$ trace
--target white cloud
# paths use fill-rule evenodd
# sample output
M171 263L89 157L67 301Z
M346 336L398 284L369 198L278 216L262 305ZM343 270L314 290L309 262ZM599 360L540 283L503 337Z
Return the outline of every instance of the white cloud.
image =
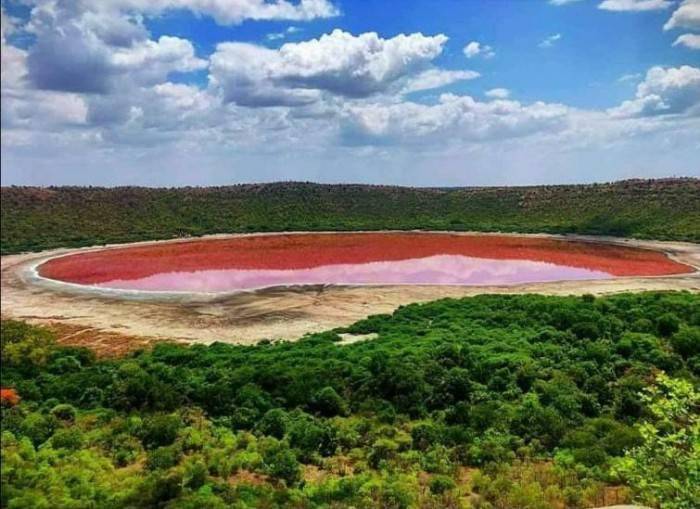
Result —
M441 52L447 39L445 35L425 36L419 33L407 35L401 34L389 39L380 38L376 33L365 33L357 36L335 29L331 34L324 35L317 39L296 43L288 43L276 50L245 43L220 43L211 58L210 75L211 86L222 91L225 101L247 106L297 106L315 102L324 93L353 98L360 98L386 91L400 80L421 70Z
M205 68L208 64L205 60L197 58L194 54L194 49L190 41L176 37L162 36L157 41L147 40L128 48L117 48L111 56L111 61L116 67L127 70L136 71L146 68L152 73L156 70L156 74L166 74L170 71L188 72Z
M1 120L3 129L18 130L43 130L84 124L87 116L87 105L80 95L48 92L27 89L27 52L8 43L7 38L17 30L17 21L11 18L1 8L0 13L1 26L0 30L1 82Z
M16 29L15 20L10 17L5 13L4 8L0 8L0 39L1 49L0 56L1 60L0 64L1 84L3 91L16 88L22 84L26 77L26 51L15 47L7 43L7 37L13 34Z
M321 18L328 18L338 16L341 12L328 0L301 0L296 2L284 0L100 0L93 7L123 11L133 11L149 14L158 14L166 11L177 10L188 10L199 15L211 16L219 23L224 25L240 23L245 20L294 20L303 21Z
M561 33L557 33L547 37L542 41L538 44L538 47L543 48L548 48L553 47L555 43L559 41L562 37Z
M643 74L639 73L629 73L631 74L626 74L620 77L617 81L621 83L625 83L629 82L638 81L643 77Z
M598 9L620 12L633 12L659 10L666 9L672 6L673 2L669 0L605 0L598 5Z
M402 91L403 93L407 93L438 88L449 85L456 82L475 79L481 75L477 72L469 70L456 70L428 69L413 77L408 80Z
M479 102L468 96L460 96L444 93L437 104L429 105L407 102L392 104L364 104L349 106L346 111L345 139L347 143L397 143L406 142L415 143L442 142L446 139L476 141L495 140L526 136L545 131L551 132L563 128L566 123L568 110L564 105L538 102L530 105L523 105L516 101L505 101Z
M464 46L463 52L467 58L473 58L477 56L480 56L485 59L489 59L495 57L495 52L491 46L487 45L483 45L477 41L473 41Z
M700 0L684 0L674 12L671 17L664 26L664 30L668 30L676 28L685 28L696 29L700 28Z
M571 165L557 166L563 153L571 153L571 161L596 161L601 148L632 157L628 166L661 164L675 159L661 157L666 143L692 163L697 163L698 80L696 67L653 68L644 76L630 76L623 81L640 81L635 97L609 112L577 109L544 101L527 104L509 100L507 89L490 89L483 100L453 94L425 97L419 102L408 101L408 92L434 89L479 76L475 71L439 69L434 62L446 46L446 36L414 34L383 38L375 34L351 35L340 30L314 40L284 44L279 49L234 42L221 44L206 62L189 40L171 36L153 38L143 17L183 7L223 23L234 23L246 16L282 16L283 9L309 9L313 2L266 2L242 0L81 0L40 1L27 24L2 18L2 130L3 178L10 172L12 183L36 177L35 183L213 183L280 178L280 167L286 178L367 180L377 173L372 163L381 161L383 172L375 179L387 181L390 170L407 183L441 184L443 168L458 168L454 174L467 179L472 166L481 168L488 182L497 167L503 176L513 169L551 164L553 175L563 175ZM170 73L208 70L209 86L174 83ZM11 45L13 31L28 32L35 38L26 49ZM473 41L471 56L492 57L493 49ZM218 181L199 180L218 171ZM524 179L533 178L529 168L520 170ZM162 161L157 171L152 171L154 160ZM289 27L284 37L298 30Z
M638 85L635 99L625 101L619 106L608 111L611 116L618 117L646 117L675 114L682 114L692 116L700 114L700 69L689 66L683 66L676 68L653 67L648 71L644 80Z
M265 38L270 41L279 40L283 39L290 35L297 33L302 32L301 28L294 26L289 26L285 31L279 32L268 33Z
M495 88L489 90L485 92L485 95L490 98L499 99L507 99L510 95L510 90L503 88Z
M107 11L80 10L81 4L70 2L42 3L32 10L27 30L34 35L36 40L28 50L27 59L28 80L38 89L81 93L107 93L116 88L123 88L129 85L153 84L165 80L171 72L189 72L207 67L206 60L198 58L190 41L176 37L162 36L157 40L151 40L140 18Z
M684 34L679 36L673 44L673 46L682 45L690 49L699 50L700 48L700 35L696 34Z

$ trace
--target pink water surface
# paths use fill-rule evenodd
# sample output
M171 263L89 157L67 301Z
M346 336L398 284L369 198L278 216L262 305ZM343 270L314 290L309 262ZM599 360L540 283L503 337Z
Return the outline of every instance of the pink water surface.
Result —
M614 276L606 272L536 261L477 258L459 255L438 255L404 260L325 265L300 269L214 269L185 272L164 272L134 279L116 279L98 283L93 286L105 288L151 291L182 292L225 292L279 286L325 284L352 285L508 285L524 283L569 280L606 279Z

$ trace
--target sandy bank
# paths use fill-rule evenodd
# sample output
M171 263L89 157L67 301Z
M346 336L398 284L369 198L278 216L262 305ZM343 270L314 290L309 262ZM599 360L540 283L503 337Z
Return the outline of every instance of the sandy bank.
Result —
M559 295L591 293L600 295L628 291L666 290L687 290L700 292L700 272L670 276L632 277L592 281L571 281L502 286L465 287L459 286L383 286L361 287L323 286L276 288L224 296L170 297L144 299L137 296L128 299L92 292L85 292L68 285L53 284L35 280L32 268L47 259L64 254L105 248L101 246L74 250L61 249L42 252L4 256L1 260L2 316L40 324L53 324L67 333L65 342L88 335L107 344L118 337L167 339L207 343L215 341L249 344L265 339L297 339L305 334L350 324L371 314L389 313L401 305L447 297L460 297L485 293L537 293ZM664 252L675 260L700 270L700 244L634 240L605 237L530 235L534 237L609 243ZM174 241L139 242L142 246ZM229 238L235 235L216 235L209 238Z

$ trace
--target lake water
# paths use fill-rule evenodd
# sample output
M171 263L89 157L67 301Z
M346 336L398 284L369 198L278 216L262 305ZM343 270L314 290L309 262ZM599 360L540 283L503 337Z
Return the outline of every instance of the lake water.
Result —
M279 286L331 284L336 285L504 285L565 280L603 279L624 276L641 276L683 273L691 270L658 252L596 243L574 242L527 237L425 233L348 233L344 234L291 234L246 236L185 242L163 243L92 251L51 259L39 267L40 275L51 279L103 288L149 291L180 292L229 292Z

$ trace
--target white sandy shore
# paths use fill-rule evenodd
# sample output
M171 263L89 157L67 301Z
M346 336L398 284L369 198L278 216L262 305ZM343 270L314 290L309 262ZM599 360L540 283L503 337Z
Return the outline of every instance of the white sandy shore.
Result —
M266 338L295 340L305 334L348 325L371 314L391 312L399 306L414 302L423 302L445 297L460 297L485 293L537 293L559 295L591 293L600 295L627 291L684 290L700 292L700 272L671 276L633 277L588 281L569 281L502 286L321 286L278 288L224 295L198 294L128 294L114 295L68 284L49 281L37 277L35 267L51 257L106 248L97 246L83 249L60 249L42 252L3 256L1 260L1 309L3 318L16 318L39 324L66 324L99 333L209 343L216 341L250 344ZM607 243L660 251L682 263L700 270L700 248L698 244L570 235L564 236L539 234L522 236ZM163 241L142 242L131 245L147 245L166 242L182 242L183 238ZM241 235L213 235L202 238L229 238ZM484 233L444 232L425 232L471 235Z

